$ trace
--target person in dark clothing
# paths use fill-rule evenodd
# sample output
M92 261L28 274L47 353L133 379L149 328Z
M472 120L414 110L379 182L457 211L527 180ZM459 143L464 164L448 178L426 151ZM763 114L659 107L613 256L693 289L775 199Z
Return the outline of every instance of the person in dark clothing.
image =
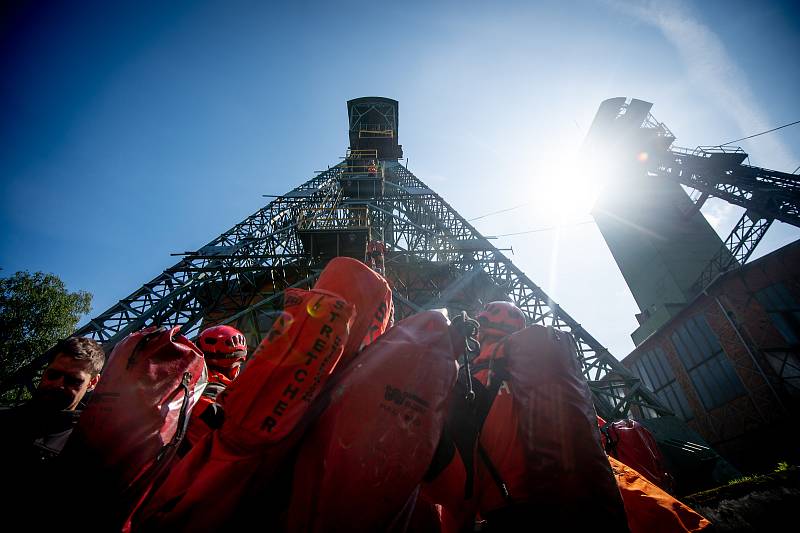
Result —
M94 389L100 377L100 373L105 361L105 355L100 344L92 339L77 337L71 337L62 341L52 350L54 354L53 360L44 372L39 385L30 403L44 410L52 410L75 411L86 393Z
M31 399L23 405L0 410L0 426L3 435L0 441L0 462L5 481L0 490L0 499L11 509L14 501L23 506L30 503L23 498L45 493L54 470L54 460L64 447L80 415L79 405L84 396L97 385L106 357L100 344L89 338L71 337L60 342L52 349L53 359L44 372L41 380Z

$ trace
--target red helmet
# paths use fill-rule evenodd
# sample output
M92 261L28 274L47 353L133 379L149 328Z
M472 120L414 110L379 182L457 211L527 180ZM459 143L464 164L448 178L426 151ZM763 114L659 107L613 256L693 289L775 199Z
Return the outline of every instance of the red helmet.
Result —
M512 303L504 301L496 301L488 304L476 317L480 325L479 333L481 337L486 336L505 336L525 328L525 317L522 311Z
M233 327L225 325L218 325L206 329L199 335L198 342L198 346L205 355L207 359L213 360L213 365L229 367L237 366L247 357L247 346L245 337L239 330Z

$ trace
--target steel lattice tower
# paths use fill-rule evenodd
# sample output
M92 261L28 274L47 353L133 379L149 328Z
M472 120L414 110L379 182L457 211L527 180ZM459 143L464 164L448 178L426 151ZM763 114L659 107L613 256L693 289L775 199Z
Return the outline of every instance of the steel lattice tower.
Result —
M588 332L446 202L400 162L402 148L398 143L398 103L392 99L372 97L348 101L350 147L343 160L269 203L196 251L186 253L179 262L80 328L75 334L92 337L103 343L107 351L128 334L148 325L180 326L190 338L205 326L221 323L234 324L246 333L252 346L259 343L282 306L284 288L311 286L326 262L335 255L347 255L368 261L367 248L373 242L385 244L381 268L392 286L397 320L424 309L442 308L474 314L484 302L508 298L523 310L530 324L547 325L572 334L583 371L594 395L596 409L605 419L619 419L642 406L671 419L673 415L645 386ZM662 157L653 158L655 175L689 185L707 195L717 196L746 207L758 200L769 218L797 222L800 193L796 176L742 166L733 184L730 172L722 178L708 171L707 152L670 151L671 140L661 146ZM46 362L42 356L0 387L0 392L30 387ZM764 204L761 191L768 186L778 195Z
M396 321L423 309L442 308L474 314L487 300L510 299L524 311L530 324L548 325L569 332L575 339L583 371L593 390L598 412L612 419L626 415L633 404L642 404L667 415L669 411L587 331L445 201L401 163L402 149L397 143L398 102L383 98L362 98L348 102L350 146L345 159L276 199L194 252L187 252L180 261L90 321L75 333L101 341L107 351L128 334L148 325L181 326L185 335L192 337L201 328L215 323L233 323L245 332L253 345L259 343L280 308L283 289L290 287L310 287L327 260L336 255L348 255L364 260L367 244L375 240L385 244L385 274L393 289ZM32 385L35 372L46 363L40 359L1 389Z

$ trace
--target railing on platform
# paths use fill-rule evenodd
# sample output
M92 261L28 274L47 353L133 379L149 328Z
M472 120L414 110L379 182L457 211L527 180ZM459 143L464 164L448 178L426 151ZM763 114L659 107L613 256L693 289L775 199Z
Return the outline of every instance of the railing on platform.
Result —
M359 138L394 138L394 130L386 128L386 125L372 124L359 124Z
M338 230L369 229L368 207L364 206L354 206L352 207L344 207L312 209L303 211L299 216L298 225L298 230L303 231L326 230Z
M377 160L378 156L377 149L348 149L346 154L345 159L352 160Z
M375 163L359 165L347 165L344 169L341 174L342 177L363 176L379 178L384 178L384 167Z
M699 146L695 148L688 148L676 146L671 146L670 151L677 154L709 158L716 154L743 154L746 158L747 154L741 147L735 146Z

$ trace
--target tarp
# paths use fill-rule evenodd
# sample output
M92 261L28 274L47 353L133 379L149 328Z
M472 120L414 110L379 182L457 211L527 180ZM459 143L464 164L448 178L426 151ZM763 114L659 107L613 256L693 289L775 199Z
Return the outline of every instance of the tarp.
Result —
M610 456L608 460L611 465L621 493L631 533L662 533L693 532L700 531L709 527L711 523L686 505L682 503L658 487L637 471Z

